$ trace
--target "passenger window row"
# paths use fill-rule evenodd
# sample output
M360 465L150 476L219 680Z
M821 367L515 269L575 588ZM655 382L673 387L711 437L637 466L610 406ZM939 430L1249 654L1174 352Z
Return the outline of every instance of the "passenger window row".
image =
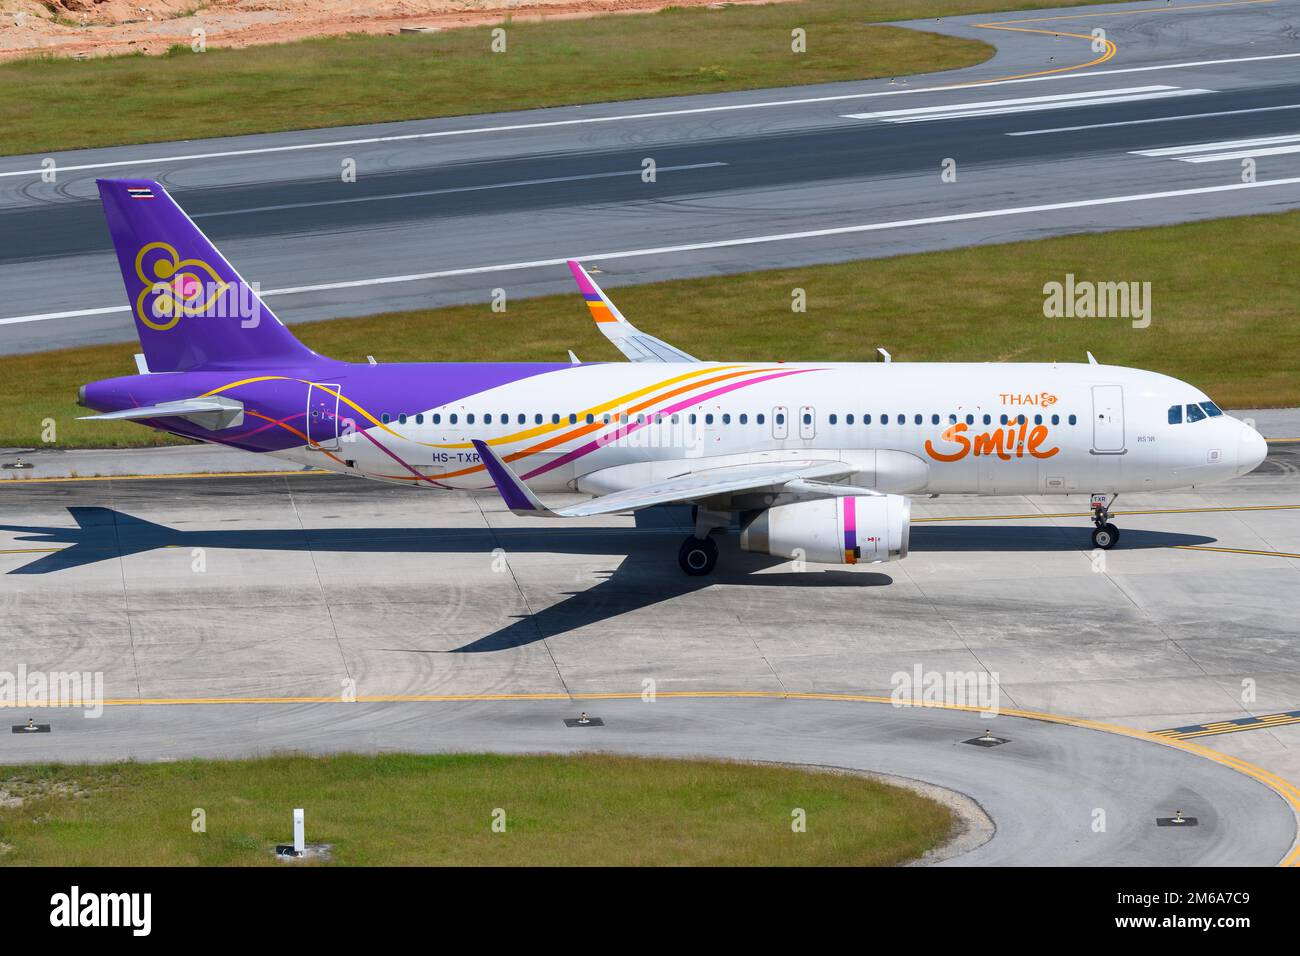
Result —
M601 424L662 424L666 416L672 425L680 424L681 416L674 414L668 416L658 413L647 414L605 413L600 416ZM877 422L881 425L889 425L892 419L900 426L908 423L908 415L883 413L876 418L869 412L856 416L849 412L843 416L843 423L850 426L858 422L865 426ZM528 416L522 412L513 417L508 413L482 413L481 425L528 425ZM722 425L731 425L734 419L738 425L748 425L752 417L747 413L723 413L719 416L707 412L703 417L704 424L712 426L719 417ZM553 412L549 417L550 424L559 425L566 418L569 425L579 424L579 416L573 412L565 416ZM1003 426L1028 424L1027 416L1023 414L1012 417L1002 413L998 421ZM397 423L404 425L413 420L416 425L424 425L425 413L410 415L403 413L397 416ZM1171 424L1181 420L1180 406L1173 406L1169 411ZM446 415L447 425L461 424L460 414L452 412ZM464 413L464 424L473 425L480 423L475 413ZM1223 414L1211 402L1201 404L1211 416ZM443 414L434 412L428 416L433 425L443 424ZM767 422L764 412L752 415L753 424L763 425ZM541 413L532 415L533 424L542 426L547 418ZM838 413L830 413L827 420L829 425L838 425L841 417ZM912 423L919 426L925 424L925 416L918 413L912 417ZM813 424L813 414L804 412L801 419L805 425ZM937 426L943 421L939 414L930 414L930 424ZM785 425L785 414L779 412L774 415L776 425ZM582 417L586 424L595 424L597 416L589 413ZM993 425L993 419L989 413L981 416L983 426ZM1033 425L1045 424L1045 415L1034 414ZM686 416L688 424L695 425L699 419L695 412ZM948 424L957 424L960 417L954 413L946 416ZM966 425L976 424L976 416L968 413L964 418ZM1060 425L1060 414L1051 414L1049 424ZM382 413L382 424L391 424L390 413ZM1072 414L1067 417L1068 425L1077 425L1077 416ZM1197 406L1188 405L1189 421L1192 409ZM1206 417L1197 410L1198 417Z
M605 413L599 416L601 424L663 424L666 419L672 424L680 424L682 417L678 414L664 415L660 413ZM519 412L514 418L508 413L483 413L481 417L471 412L463 415L464 424L471 425L477 424L528 425L528 415ZM579 424L580 416L574 412L564 416L558 413L552 413L549 418L551 424L560 425L566 418L569 425ZM403 413L397 416L397 423L404 425L411 421L418 425L424 424L426 416L422 413L411 415ZM446 417L447 424L454 425L461 423L461 414L449 412ZM428 418L433 425L443 424L443 414L431 413ZM751 417L748 413L740 413L735 417L740 425L749 424ZM542 413L535 413L532 418L533 425L542 425L547 419ZM580 418L587 424L595 424L598 416L589 412ZM752 417L755 424L761 425L766 423L766 414L758 413ZM726 413L720 416L723 424L732 424L733 414ZM689 424L698 424L698 414L692 413L686 417ZM392 419L389 413L383 413L380 420L384 424L390 424ZM715 416L711 413L704 415L705 424L714 424Z
M998 420L1002 426L1028 424L1028 417L1022 414L1013 417L1003 413ZM899 425L907 424L908 416L904 414L881 414L878 419L880 425L889 425L892 418ZM920 413L912 415L912 423L919 426L925 424L926 416ZM861 425L871 425L874 421L871 413L860 415ZM937 426L944 420L940 414L930 414L929 423ZM843 416L843 424L848 425L855 425L855 414L850 413ZM946 418L948 424L958 424L961 419L959 415L949 413ZM992 414L983 414L981 418L982 424L987 426L993 424ZM1032 419L1034 425L1042 425L1045 421L1045 416L1037 413ZM977 416L968 413L964 418L966 425L975 425ZM828 424L837 425L840 417L834 412L828 415ZM1059 425L1062 417L1058 414L1051 414L1050 424ZM1068 424L1073 425L1077 424L1077 416L1072 414L1067 417Z

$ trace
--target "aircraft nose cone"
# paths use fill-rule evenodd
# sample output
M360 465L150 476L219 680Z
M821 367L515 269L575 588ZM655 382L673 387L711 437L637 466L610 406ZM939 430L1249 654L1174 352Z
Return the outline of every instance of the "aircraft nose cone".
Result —
M1244 475L1252 471L1264 461L1268 452L1267 443L1255 429L1249 426L1243 426L1238 445L1238 475Z

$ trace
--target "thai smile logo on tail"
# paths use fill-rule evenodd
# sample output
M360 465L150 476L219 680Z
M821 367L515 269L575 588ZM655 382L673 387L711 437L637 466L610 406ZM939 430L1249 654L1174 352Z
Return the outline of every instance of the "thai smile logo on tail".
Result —
M136 275L144 285L136 300L135 309L137 317L148 327L158 331L165 331L174 327L182 317L205 315L232 286L222 280L211 266L198 259L181 259L176 249L167 243L155 242L142 246L135 259Z

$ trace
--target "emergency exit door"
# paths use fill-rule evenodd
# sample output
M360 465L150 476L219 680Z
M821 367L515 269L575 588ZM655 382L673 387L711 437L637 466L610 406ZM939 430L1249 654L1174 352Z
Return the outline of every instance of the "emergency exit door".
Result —
M810 440L815 437L816 421L815 409L811 406L801 406L799 414L799 433L801 439Z
M772 434L774 439L781 440L788 438L789 428L787 407L783 406L775 406L772 411Z

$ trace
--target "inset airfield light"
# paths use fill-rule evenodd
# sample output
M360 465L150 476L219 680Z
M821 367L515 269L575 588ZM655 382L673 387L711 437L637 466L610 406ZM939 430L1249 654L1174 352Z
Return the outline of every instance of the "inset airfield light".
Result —
M585 711L582 711L579 718L579 723L585 725L590 723L590 719Z
M1157 818L1157 826L1164 827L1194 827L1198 825L1198 818L1185 816L1180 809L1175 811L1175 816L1167 818Z
M12 733L18 734L37 733L47 733L51 732L51 724L37 724L34 719L29 717L27 724L11 725Z
M30 732L34 732L37 728L33 718L29 718L25 729Z
M1176 810L1175 816L1173 820L1173 824L1178 825L1182 825L1186 823L1181 810Z
M570 728L587 727L595 727L604 726L604 722L602 718L589 716L587 712L583 710L578 718L566 718L564 721L565 726Z

